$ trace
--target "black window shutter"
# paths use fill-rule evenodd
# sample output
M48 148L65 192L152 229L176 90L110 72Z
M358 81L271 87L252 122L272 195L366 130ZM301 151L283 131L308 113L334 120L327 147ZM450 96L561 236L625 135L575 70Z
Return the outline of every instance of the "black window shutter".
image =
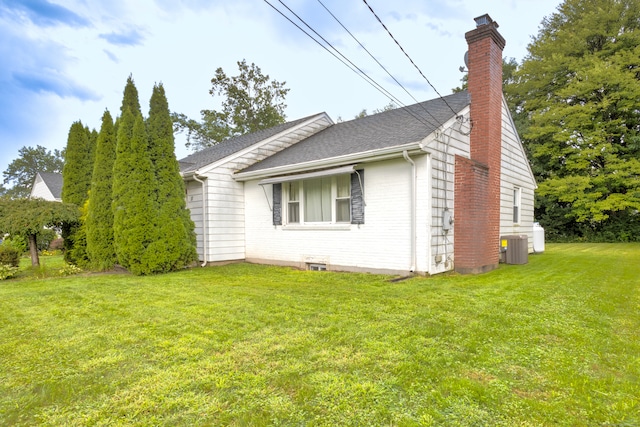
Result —
M282 183L276 183L272 185L273 193L273 210L272 214L273 218L273 225L282 225Z
M358 170L351 174L351 224L364 224L364 208L365 208L363 191L364 185L364 170Z

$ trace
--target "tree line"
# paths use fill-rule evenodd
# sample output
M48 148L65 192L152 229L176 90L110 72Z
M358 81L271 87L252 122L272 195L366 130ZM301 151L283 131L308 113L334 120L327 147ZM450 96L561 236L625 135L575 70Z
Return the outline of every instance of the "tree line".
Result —
M566 0L544 19L536 36L532 37L527 56L519 63L513 59L505 60L503 66L504 93L539 187L535 198L535 217L545 228L548 241L639 241L640 236L640 4L637 0ZM195 151L221 142L233 136L270 127L284 122L284 99L288 91L281 82L272 81L256 66L242 61L237 63L241 74L230 77L221 69L216 70L210 91L211 96L224 96L221 110L202 110L200 122L177 112L170 114L175 132L185 132L188 138L187 145ZM133 124L140 107L132 101ZM84 128L86 141L99 137ZM41 156L42 146L24 155Z

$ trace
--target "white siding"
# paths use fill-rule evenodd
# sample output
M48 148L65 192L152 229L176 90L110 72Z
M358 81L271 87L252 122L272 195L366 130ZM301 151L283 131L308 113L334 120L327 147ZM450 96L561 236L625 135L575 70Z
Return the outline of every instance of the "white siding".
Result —
M515 129L513 122L506 104L503 99L502 119L502 150L501 173L501 213L500 232L501 236L510 235L528 235L529 252L533 252L534 193L536 186L524 149ZM513 191L516 187L521 190L520 211L520 222L514 223L513 219Z
M36 177L33 186L31 190L30 198L37 198L46 200L51 201L56 201L56 199L51 192L49 188L43 180L40 175L41 174L36 174Z
M244 169L324 128L330 123L327 116L320 116L313 121L292 130L285 134L268 139L203 168L198 176L205 181L205 214L202 214L202 202L200 208L192 211L192 217L196 223L196 227L202 227L203 221L206 228L206 233L200 232L198 236L198 251L200 258L207 262L219 262L241 260L245 260L245 183L235 181L233 177L234 173ZM202 244L204 239L206 247L206 260Z
M364 164L365 223L360 225L350 225L336 227L274 226L272 222L272 185L266 185L267 197L256 181L245 182L246 202L246 226L247 260L292 265L305 268L308 263L316 262L326 264L328 268L388 272L408 272L411 267L411 164L401 159ZM425 215L418 215L417 242L418 270L426 268L426 242L429 225ZM418 188L425 188L428 181L427 169L428 159L424 154L413 158L417 166L417 178ZM425 212L428 201L427 192L418 192L419 211Z
M190 212L191 218L195 225L195 229L197 244L197 252L200 260L204 260L203 243L204 238L203 223L202 184L194 180L186 181L186 205Z
M431 231L431 252L430 263L428 273L433 274L451 270L454 266L454 229L455 225L454 192L455 156L470 157L468 115L468 109L466 109L463 123L454 122L425 146L425 150L431 153L432 157L431 165L431 185L433 197L431 207L432 224ZM443 218L445 210L449 210L454 222L449 231L443 230Z
M207 262L213 262L236 260L241 260L245 258L244 226L244 197L243 184L234 181L231 176L235 170L235 163L233 162L222 167L217 168L214 173L207 174L206 197L207 210L206 219L208 225L207 238Z

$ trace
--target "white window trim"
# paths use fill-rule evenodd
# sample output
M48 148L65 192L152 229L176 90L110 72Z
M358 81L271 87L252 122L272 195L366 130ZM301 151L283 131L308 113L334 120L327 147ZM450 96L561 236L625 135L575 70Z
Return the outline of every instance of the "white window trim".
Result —
M522 192L520 187L513 187L513 198L512 215L512 219L514 224L520 224L522 216L522 210L521 206Z

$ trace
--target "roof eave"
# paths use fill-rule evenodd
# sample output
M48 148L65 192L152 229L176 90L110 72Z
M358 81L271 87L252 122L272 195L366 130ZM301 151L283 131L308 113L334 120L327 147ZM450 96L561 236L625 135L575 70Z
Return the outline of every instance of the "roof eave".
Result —
M413 142L408 144L363 152L341 156L305 162L246 172L236 172L233 177L236 181L246 181L282 175L305 172L306 171L334 167L346 164L359 163L365 163L375 161L381 161L401 157L403 152L407 151L411 154L422 152L420 146L420 142Z

